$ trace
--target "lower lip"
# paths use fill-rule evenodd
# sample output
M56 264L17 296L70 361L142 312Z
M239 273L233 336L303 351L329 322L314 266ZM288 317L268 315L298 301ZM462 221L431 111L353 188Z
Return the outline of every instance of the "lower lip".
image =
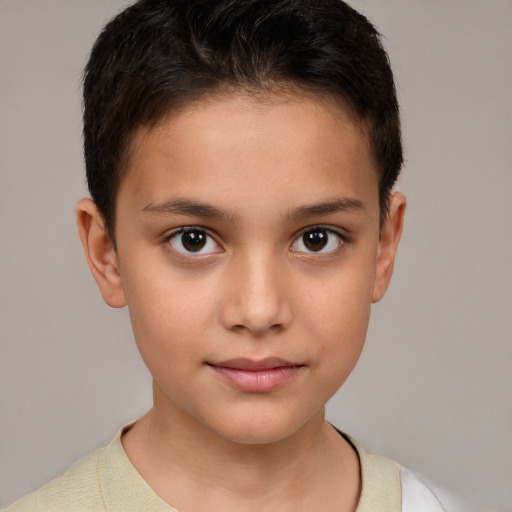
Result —
M211 366L212 369L230 383L239 389L246 392L257 393L269 392L278 388L293 378L294 375L300 370L301 366L289 366L266 369L258 370L249 370L215 366Z

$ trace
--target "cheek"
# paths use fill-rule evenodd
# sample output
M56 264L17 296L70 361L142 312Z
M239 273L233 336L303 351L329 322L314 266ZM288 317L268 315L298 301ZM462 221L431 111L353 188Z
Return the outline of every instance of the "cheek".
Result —
M354 363L358 358L363 346L368 326L370 313L370 304L366 297L358 303L357 298L351 294L337 294L329 304L325 304L325 308L316 315L316 323L317 339L321 340L319 349L331 358L333 362L342 360L348 363L355 358Z
M185 358L192 357L197 349L197 340L201 340L205 331L215 314L214 287L192 279L184 279L179 273L163 272L153 275L148 271L142 275L127 274L124 281L128 307L135 339L144 360L149 364L152 359L160 359L159 364L164 364L168 356Z
M307 324L305 328L312 332L317 348L323 355L325 364L338 368L341 373L349 372L355 364L362 350L368 326L370 316L373 278L372 265L358 263L326 276L320 281L310 283L308 294L304 296L301 306L303 312L301 316Z

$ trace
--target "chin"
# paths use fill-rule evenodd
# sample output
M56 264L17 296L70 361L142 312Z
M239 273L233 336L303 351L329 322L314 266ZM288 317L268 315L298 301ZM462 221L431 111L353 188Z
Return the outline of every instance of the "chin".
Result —
M246 429L237 429L232 427L229 432L219 432L225 439L234 443L244 445L270 445L281 441L294 433L283 429L267 429L263 431L260 429L254 429L250 430Z
M234 415L227 415L224 421L220 424L209 426L219 435L225 439L234 443L248 445L265 445L279 442L287 438L296 432L307 422L307 418L299 418L287 417L284 412L279 411L272 414L259 413Z

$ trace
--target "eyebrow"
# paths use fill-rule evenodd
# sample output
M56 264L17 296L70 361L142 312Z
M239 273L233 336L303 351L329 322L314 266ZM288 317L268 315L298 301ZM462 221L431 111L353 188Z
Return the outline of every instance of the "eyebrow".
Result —
M228 221L232 221L234 216L209 204L182 198L172 199L159 203L151 203L141 210L146 214L182 215L186 216L207 218L214 219L222 219Z
M213 219L221 219L231 223L237 217L233 214L217 208L207 203L200 202L183 198L177 198L158 203L151 203L144 207L142 211L146 214L167 215L180 215ZM314 204L301 206L294 209L288 214L288 218L293 219L300 219L315 216L319 216L342 212L361 211L365 211L366 209L363 202L354 198L336 198L336 199Z
M363 202L354 198L339 198L328 201L310 205L301 206L291 211L288 217L295 219L299 219L307 217L327 215L340 212L365 211L366 209Z

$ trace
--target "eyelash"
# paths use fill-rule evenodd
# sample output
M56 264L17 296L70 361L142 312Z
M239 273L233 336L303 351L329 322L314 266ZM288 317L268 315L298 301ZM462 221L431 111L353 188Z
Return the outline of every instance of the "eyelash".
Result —
M198 226L186 226L174 230L170 235L166 237L165 242L169 246L169 250L185 258L195 258L207 256L212 254L219 253L223 251L221 246L207 230ZM338 252L349 240L346 235L330 227L323 225L313 225L304 229L295 237L290 249L293 253L312 255L329 255ZM306 243L304 237L307 233L318 233L322 232L328 234L325 244L319 251L311 250L307 250ZM181 239L181 245L186 250L180 250L175 247L172 242L179 239L179 235L183 235L187 233L191 233L200 234L195 241L193 237L188 241L193 245L197 243L198 251L189 250L183 244L183 236ZM327 251L322 250L331 243L330 238L333 236L339 238L336 247ZM212 243L218 248L207 252L200 252L207 248L211 249ZM294 247L301 244L304 246L306 250L298 250ZM321 237L314 239L313 242L323 241ZM203 240L205 244L199 247Z
M206 254L199 252L213 243L216 246L221 249L220 245L210 233L206 229L196 226L187 226L174 230L164 241L170 246L170 250L184 257L192 258L204 256ZM188 251L185 246L185 251L181 251L175 248L172 244L173 240L179 239L179 235L183 235L187 233L195 233L205 237L205 244L197 251ZM206 255L213 254L217 252L223 252L220 250L216 250L211 252L207 252ZM189 242L195 243L193 239ZM183 237L182 239L182 247L183 245ZM202 241L198 238L199 242Z
M319 251L303 251L295 250L296 253L311 255L331 255L337 253L349 240L347 236L339 231L324 225L314 225L307 228L303 229L295 239L292 245L292 250L295 245L301 242L305 247L304 236L309 233L314 233L323 232L328 234L328 237L326 241L326 245L330 243L330 238L332 235L339 239L335 248L325 252Z

